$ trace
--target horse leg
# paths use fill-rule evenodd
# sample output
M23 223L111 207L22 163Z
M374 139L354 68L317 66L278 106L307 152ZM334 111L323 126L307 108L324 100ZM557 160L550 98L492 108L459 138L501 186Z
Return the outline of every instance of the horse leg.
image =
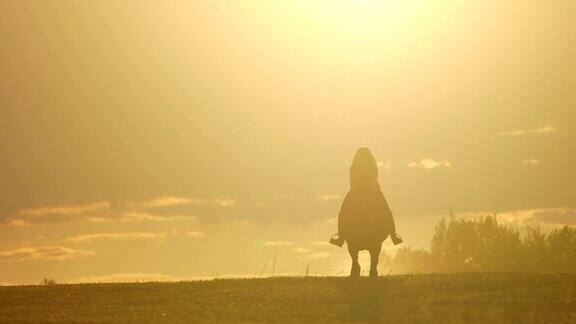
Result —
M377 244L376 246L372 247L369 251L371 258L371 265L369 275L372 277L378 277L378 269L377 269L379 261L379 257L381 250L381 244Z
M350 255L352 259L352 266L351 270L350 277L359 277L360 273L360 266L358 260L358 256L359 250L355 248L348 245L348 250Z

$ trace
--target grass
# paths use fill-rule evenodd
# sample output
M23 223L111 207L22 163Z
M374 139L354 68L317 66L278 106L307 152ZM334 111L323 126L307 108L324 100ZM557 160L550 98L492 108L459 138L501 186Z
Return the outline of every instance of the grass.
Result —
M335 321L442 322L576 322L576 274L472 273L448 275L409 275L353 279L337 277L276 278L260 279L221 279L206 281L164 283L144 283L49 285L0 287L0 322L25 321L55 321L59 322L84 321L120 321L124 322L177 321L182 322L205 321L260 321L271 322L302 321L306 322Z

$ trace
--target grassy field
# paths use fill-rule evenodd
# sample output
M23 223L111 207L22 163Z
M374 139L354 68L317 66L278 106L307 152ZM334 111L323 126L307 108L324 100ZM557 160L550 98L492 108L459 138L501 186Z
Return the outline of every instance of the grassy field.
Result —
M88 284L0 287L0 321L55 321L59 322L82 321L177 321L181 322L202 321L303 321L307 322L334 321L455 322L576 322L576 275L558 274L495 273L491 274L410 275L355 279L328 277L249 279L226 279L207 281L156 283Z

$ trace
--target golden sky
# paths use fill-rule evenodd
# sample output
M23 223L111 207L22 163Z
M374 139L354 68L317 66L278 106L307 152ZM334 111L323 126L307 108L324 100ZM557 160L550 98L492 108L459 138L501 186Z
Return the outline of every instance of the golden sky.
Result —
M348 170L355 148L367 144L379 162L381 186L394 213L399 231L408 245L427 247L435 222L451 210L458 214L500 212L504 222L550 226L576 223L575 153L576 135L576 1L392 1L361 0L301 1L143 1L3 0L0 7L0 283L35 283L48 276L60 281L92 280L113 276L145 276L168 278L209 277L217 275L260 275L277 255L276 273L300 273L308 264L314 273L334 275L347 268L346 251L324 244L336 230L335 218L348 187Z

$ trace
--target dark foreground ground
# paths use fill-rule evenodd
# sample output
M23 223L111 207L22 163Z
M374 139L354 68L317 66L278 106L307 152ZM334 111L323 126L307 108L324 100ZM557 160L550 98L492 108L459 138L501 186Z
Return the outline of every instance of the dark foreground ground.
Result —
M259 321L272 322L301 321L308 322L333 321L441 322L512 322L516 323L535 322L565 322L576 323L576 275L553 274L500 273L493 274L413 275L355 279L327 277L222 280L169 283L81 284L67 285L0 287L0 321L54 321L58 322L85 321L119 321L123 322L162 321L190 322L197 321Z

